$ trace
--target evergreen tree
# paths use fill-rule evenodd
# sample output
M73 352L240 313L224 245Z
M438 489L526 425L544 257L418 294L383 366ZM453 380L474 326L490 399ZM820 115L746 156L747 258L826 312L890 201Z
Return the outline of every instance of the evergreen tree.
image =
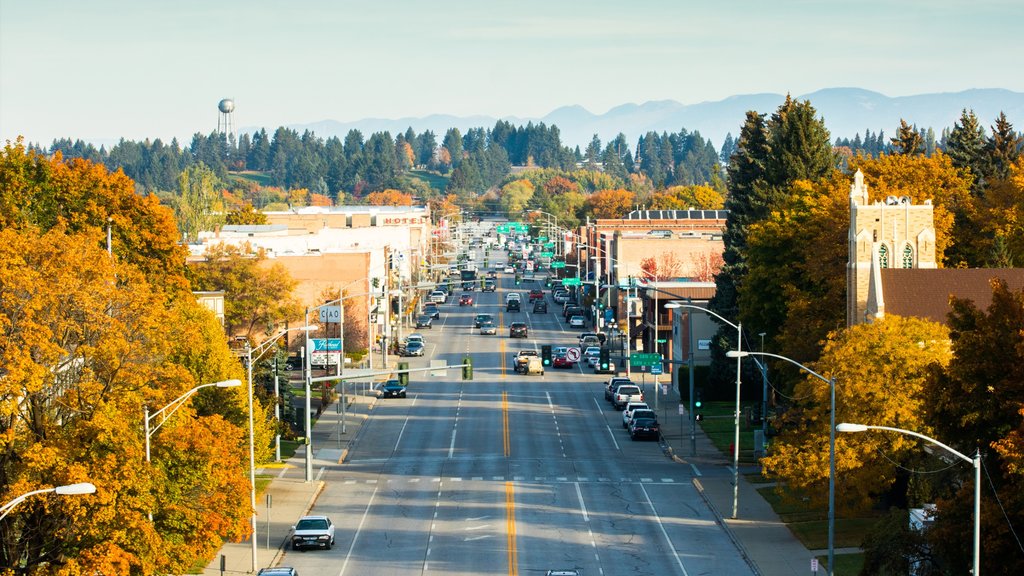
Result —
M417 160L418 164L423 165L432 166L434 162L435 154L437 146L436 137L432 131L428 130L418 137L415 149L417 156Z
M984 130L974 112L964 109L960 119L954 126L950 134L946 149L955 167L969 170L973 180L972 191L976 196L980 196L985 186L984 178L985 170L985 148L986 142Z
M720 151L719 157L722 166L728 166L731 157L735 151L736 145L730 131L726 136Z
M463 139L460 131L456 128L451 128L447 131L441 146L447 149L450 155L452 167L457 167L461 164L463 155Z
M916 127L908 125L902 118L896 135L891 141L894 151L900 155L915 156L924 153L924 143Z
M1020 135L1013 130L1013 126L1006 118L1005 114L1001 111L994 124L991 128L993 134L988 139L985 147L986 163L986 179L991 180L1004 180L1009 178L1011 165L1021 156L1022 140Z
M766 177L770 185L777 187L785 186L796 180L816 180L828 174L837 164L831 145L830 136L822 118L817 118L815 110L808 101L794 101L788 97L769 121L767 128L770 135L770 145L772 152L766 165Z
M588 145L584 154L584 159L589 169L595 169L597 165L601 160L601 142L598 135L594 134L591 141Z

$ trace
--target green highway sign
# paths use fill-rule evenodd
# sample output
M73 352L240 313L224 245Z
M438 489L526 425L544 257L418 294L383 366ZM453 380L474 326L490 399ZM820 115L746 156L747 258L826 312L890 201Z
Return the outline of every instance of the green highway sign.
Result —
M551 262L550 266L552 269L565 268L566 266L565 262L556 262Z
M541 252L540 255L540 257L545 258L550 258L554 255L553 254L552 252Z
M629 359L631 367L656 366L661 364L661 355L657 353L631 353Z
M548 238L545 236L540 236L536 239L539 240L537 241L542 243L547 241Z
M562 281L563 286L580 286L582 282L580 278L564 278ZM564 267L564 262L563 265Z
M554 242L546 242L544 245L545 248L554 248L555 244Z

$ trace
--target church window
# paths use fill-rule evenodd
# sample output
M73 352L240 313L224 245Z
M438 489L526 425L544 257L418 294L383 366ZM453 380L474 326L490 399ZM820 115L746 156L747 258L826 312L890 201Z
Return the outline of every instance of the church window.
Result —
M879 264L880 268L889 268L889 251L887 246L883 244L879 249Z
M910 245L905 245L903 252L902 267L906 269L913 268L913 251Z

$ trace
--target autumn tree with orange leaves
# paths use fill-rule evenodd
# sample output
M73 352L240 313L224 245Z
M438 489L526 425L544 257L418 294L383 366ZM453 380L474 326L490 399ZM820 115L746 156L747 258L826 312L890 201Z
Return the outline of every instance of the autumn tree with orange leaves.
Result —
M624 189L609 189L595 192L586 199L583 209L593 218L622 218L632 209L636 201L636 195Z
M368 194L365 199L366 203L375 206L411 206L414 202L413 197L409 194L392 189L385 189L385 190Z
M40 497L24 501L0 523L0 565L28 574L131 574L182 573L209 559L224 541L248 537L247 406L245 388L200 390L152 436L152 460L145 462L142 405L157 410L197 385L228 379L244 379L243 367L229 350L218 320L191 296L171 212L151 198L136 195L131 180L89 162L47 158L28 151L19 142L5 147L0 155L0 377L0 500L8 501L28 491L77 482L93 482L97 493L74 498ZM262 405L254 405L260 455L267 456L270 432ZM106 251L106 223L113 232L112 255Z

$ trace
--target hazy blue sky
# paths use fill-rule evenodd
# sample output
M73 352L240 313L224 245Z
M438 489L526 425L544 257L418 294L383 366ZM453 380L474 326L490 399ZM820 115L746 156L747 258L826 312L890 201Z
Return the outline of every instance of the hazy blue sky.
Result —
M432 114L539 117L562 105L578 104L597 114L627 102L671 99L687 104L761 92L801 94L828 87L859 87L895 96L986 87L1024 91L1024 1L1018 0L734 0L582 0L570 2L554 0L311 0L307 1L221 0L0 0L0 141L18 136L46 144L58 136L91 140L189 137L216 129L217 103L223 96L236 99L235 126L276 126L329 119L394 118Z

